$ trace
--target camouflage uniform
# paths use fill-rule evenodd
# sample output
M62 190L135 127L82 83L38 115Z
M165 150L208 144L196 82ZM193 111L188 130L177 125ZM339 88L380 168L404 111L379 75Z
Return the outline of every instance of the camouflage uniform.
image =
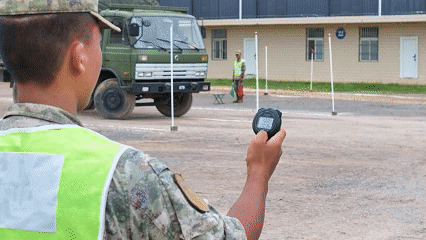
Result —
M174 173L170 171L166 165L144 153L134 149L129 149L123 154L118 163L109 189L107 202L104 239L188 239L246 239L245 231L241 223L237 219L221 215L213 206L208 204L209 212L202 213L191 206L174 180ZM4 117L0 122L0 131L15 128L28 128L51 124L82 124L78 119L68 112L62 109L45 105L24 103L26 104L13 104L8 108Z

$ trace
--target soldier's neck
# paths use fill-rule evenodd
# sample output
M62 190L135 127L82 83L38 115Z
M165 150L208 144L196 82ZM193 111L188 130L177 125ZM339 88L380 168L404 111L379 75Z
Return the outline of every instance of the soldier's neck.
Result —
M20 84L17 85L17 103L31 103L48 105L60 108L65 110L69 112L75 116L77 115L77 108L76 99L73 91L68 91L71 89L64 89L63 87L53 84L45 87L31 82L32 83Z

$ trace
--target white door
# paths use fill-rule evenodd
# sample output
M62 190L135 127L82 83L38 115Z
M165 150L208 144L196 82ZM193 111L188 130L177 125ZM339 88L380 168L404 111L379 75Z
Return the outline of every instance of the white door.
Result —
M246 74L255 75L256 73L256 59L255 38L247 38L245 39L244 40L244 52L243 59L247 60L246 61Z
M418 78L418 58L419 60L418 53L418 37L414 36L416 37L401 37L400 60L401 61L400 66L400 77L403 78Z

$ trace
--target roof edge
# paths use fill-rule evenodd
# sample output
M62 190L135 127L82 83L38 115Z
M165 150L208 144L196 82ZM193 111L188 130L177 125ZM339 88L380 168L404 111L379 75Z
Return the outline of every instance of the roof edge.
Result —
M327 17L318 17L296 18L272 18L250 19L227 19L205 20L198 20L199 25L204 24L204 26L242 26L265 25L296 25L319 24L354 24L377 23L391 23L426 22L426 14L420 14L416 15L397 15L375 16L349 16Z

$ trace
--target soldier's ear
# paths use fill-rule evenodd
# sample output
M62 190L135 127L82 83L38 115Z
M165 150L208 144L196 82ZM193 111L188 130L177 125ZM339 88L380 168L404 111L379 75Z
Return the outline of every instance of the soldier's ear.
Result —
M84 44L81 42L77 41L72 45L71 52L71 60L73 71L74 73L79 74L80 74L86 71L89 57Z

